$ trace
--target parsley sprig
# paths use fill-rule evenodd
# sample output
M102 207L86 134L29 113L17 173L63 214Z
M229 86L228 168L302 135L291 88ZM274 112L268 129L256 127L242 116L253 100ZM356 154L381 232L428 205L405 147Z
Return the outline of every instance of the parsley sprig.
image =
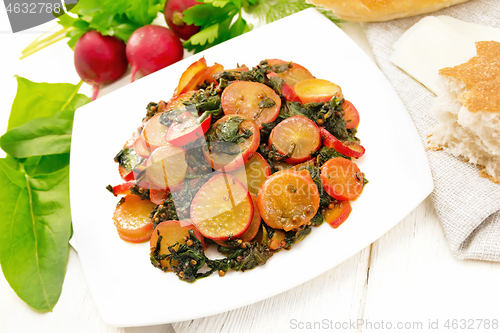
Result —
M183 44L186 49L190 51L199 52L251 30L252 26L242 17L243 8L254 5L258 0L203 0L201 4L191 7L183 12L184 16L183 20L188 24L193 24L202 27L200 31Z
M269 23L305 9L313 7L316 8L335 23L339 22L332 12L317 7L307 3L303 0L198 0L201 4L191 7L183 12L184 16L183 20L187 24L193 24L201 27L200 32L194 35L182 45L189 51L199 52L249 31L254 27L243 18L242 13L245 12Z

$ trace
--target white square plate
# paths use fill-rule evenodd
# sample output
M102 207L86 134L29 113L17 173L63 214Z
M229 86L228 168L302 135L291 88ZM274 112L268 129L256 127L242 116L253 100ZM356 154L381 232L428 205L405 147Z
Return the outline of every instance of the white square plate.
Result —
M305 282L332 268L376 240L411 212L433 189L431 174L423 147L412 122L398 96L374 63L336 26L315 10L306 10L231 40L130 84L81 108L76 112L72 142L70 184L73 225L82 266L91 292L105 322L114 326L139 326L182 321L211 315L244 306L278 294ZM340 85L346 98L358 108L361 119L358 135L367 152L357 163L370 181L357 201L353 202L353 210L347 222L337 229L333 229L326 224L314 229L308 237L289 251L282 251L270 259L266 265L244 273L231 271L223 278L211 276L191 284L181 281L172 273L164 273L149 264L149 243L135 245L124 242L119 238L111 218L117 201L104 187L108 184L121 183L113 158L133 131L139 126L148 102L170 99L182 72L203 55L209 65L219 62L227 68L234 68L237 63L253 67L265 58L278 58L304 65L316 77L326 79ZM319 258L318 253L329 254Z

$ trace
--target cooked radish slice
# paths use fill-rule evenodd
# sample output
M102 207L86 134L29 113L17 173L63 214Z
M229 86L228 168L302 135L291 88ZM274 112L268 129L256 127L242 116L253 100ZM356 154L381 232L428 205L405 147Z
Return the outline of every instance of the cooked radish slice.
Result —
M123 149L132 148L133 148L134 144L136 140L140 135L138 132L134 132L131 136L126 142L123 146Z
M171 99L167 104L165 110L166 111L168 111L176 109L186 109L185 105L183 103L184 101L188 101L197 91L196 90L192 90L186 92L182 94L171 98Z
M357 110L352 103L346 100L344 100L342 107L343 107L344 113L344 118L346 126L346 129L350 129L355 128L359 125L360 118L359 114Z
M176 146L183 146L189 143L193 142L197 139L203 136L205 132L209 129L211 120L211 115L207 113L203 117L197 118L193 116L191 112L185 112L177 117L184 122L173 122L170 126L167 132L165 137L166 141Z
M226 172L235 170L244 165L252 156L256 151L259 145L260 139L260 133L257 124L253 121L245 117L236 115L226 115L213 124L206 136L210 146L203 146L203 152L206 160L215 170L221 170ZM231 143L226 140L232 140L236 136L244 135L246 133L250 135L247 139L243 137L236 143ZM230 129L238 129L234 133ZM240 127L236 127L237 123Z
M135 185L135 181L134 180L130 180L126 182L112 187L113 194L116 196L121 195L126 195L131 194L130 189L132 187Z
M215 240L226 240L237 238L243 234L249 227L253 218L254 210L251 196L245 186L240 183L237 179L228 174L222 173L214 176L200 188L192 202L190 211L192 222L203 236Z
M209 67L205 70L204 77L204 81L206 81L210 83L215 82L214 75L216 74L224 71L224 69L223 65L216 63L214 65Z
M263 183L271 174L271 169L269 165L262 155L258 153L254 153L252 157L245 163L244 167L240 167L239 169L229 172L232 175L242 182L248 189L252 194L257 195L260 188Z
M261 224L261 218L257 205L257 198L255 195L251 194L254 210L254 212L252 220L250 225L248 228L239 238L242 242L248 242L255 238L260 228ZM218 244L225 247L230 247L230 246L227 241L223 240L217 240L219 241L214 241Z
M141 200L137 195L128 195L124 197L124 202L117 207L113 215L114 223L121 238L130 242L142 242L147 240L150 238L153 228L153 224L150 217L151 210L157 205L148 200Z
M349 216L352 210L351 206L349 201L338 201L334 204L330 204L325 211L324 217L327 223L334 228L338 228Z
M205 58L201 58L201 59L191 64L181 76L178 86L174 95L180 95L188 91L195 89L198 84L203 83L205 71L207 67Z
M167 198L167 193L165 190L155 189L150 189L150 200L157 205L160 205L164 203L164 202Z
M147 148L148 148L152 151L159 147L166 145L167 143L165 136L169 128L161 123L160 122L160 118L161 114L157 114L147 121L142 131L141 136L143 139Z
M302 103L304 104L312 102L326 102L332 99L332 97L337 96L337 98L342 99L343 97L341 89L339 86L327 80L321 79L306 79L308 80L303 80L297 83L293 88L295 92L299 97Z
M289 101L292 102L301 102L300 98L299 97L295 92L292 87L291 87L286 83L285 82L281 88L282 95Z
M274 146L280 154L287 155L291 153L291 157L290 157L284 161L293 164L299 163L307 160L311 158L312 153L316 151L321 146L320 132L318 126L308 118L303 116L293 116L282 121L272 130L269 139L269 146Z
M158 240L159 236L161 236L160 247L158 254L163 255L170 254L169 247L173 247L175 251L178 250L179 246L186 243L190 236L189 231L191 228L196 238L199 239L203 247L203 238L201 235L191 224L183 225L182 221L171 220L162 222L156 226L151 237L150 243L151 255L157 250ZM170 260L166 259L160 260L160 264L165 270L170 270Z
M183 148L177 147L167 143L166 145L155 150L148 159L146 166L146 176L151 185L151 188L164 190L173 189L183 181L187 170L187 164L185 160L185 151Z
M358 158L364 155L365 151L364 147L357 142L346 141L342 142L340 141L334 136L324 128L320 128L320 132L323 143L324 146L335 149L335 150L344 155L350 157Z
M225 70L228 71L236 71L240 72L249 71L249 68L245 65L240 65L242 66L238 66L237 68Z
M351 161L344 158L339 157L337 158L333 158L327 161L321 168L321 179L323 187L328 194L334 198L341 201L352 200L358 197L362 190L363 186L363 176L357 165Z
M269 123L275 120L278 116L281 105L281 99L271 88L261 83L244 81L239 81L231 84L224 90L221 96L221 103L223 111L226 115L233 114L241 115L249 118L255 121L261 130L263 123Z
M146 158L148 158L151 152L151 149L146 146L145 140L143 136L139 136L134 143L133 147L139 156Z
M299 172L294 170L286 170L274 173L264 182L259 191L257 204L261 215L268 226L277 229L283 229L287 231L295 229L305 224L313 218L319 207L319 193L317 188L309 173L305 170Z
M284 79L287 84L292 88L293 88L296 83L303 80L316 78L304 67L298 64L292 62L291 64L292 66L288 70L278 73L277 73L280 77ZM268 59L268 64L272 66L282 65L285 64L289 64L290 62L286 62L282 60L278 59Z
M283 82L281 86L281 94L287 101L296 102L300 102L300 99L291 86L284 81ZM280 77L274 72L272 72L266 75L271 80L276 77Z
M280 230L276 230L270 240L268 245L269 247L269 249L274 250L284 247L286 244L285 238L286 236L284 232Z
M132 171L127 170L126 168L119 164L118 167L119 173L121 177L124 181L129 181L134 179L134 175Z

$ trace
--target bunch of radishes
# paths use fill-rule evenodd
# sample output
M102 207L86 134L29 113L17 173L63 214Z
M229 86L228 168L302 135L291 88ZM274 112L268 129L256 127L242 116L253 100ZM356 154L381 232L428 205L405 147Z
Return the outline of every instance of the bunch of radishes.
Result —
M74 60L76 71L83 81L93 86L93 93L92 100L96 99L101 86L115 81L124 75L130 62L132 70L131 82L134 81L137 73L144 76L175 63L183 58L183 48L180 38L186 40L199 31L198 27L185 24L182 20L182 11L196 4L196 0L168 0L165 5L164 12L165 19L168 25L172 30L156 25L146 25L136 30L131 36L126 44L121 40L113 36L104 36L94 30L85 33L77 42L74 49Z

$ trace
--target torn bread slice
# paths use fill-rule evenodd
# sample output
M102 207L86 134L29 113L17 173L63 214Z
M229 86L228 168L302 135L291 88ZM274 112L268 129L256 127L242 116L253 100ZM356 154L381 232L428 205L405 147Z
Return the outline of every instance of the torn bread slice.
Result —
M439 124L430 129L429 148L434 149L443 149L481 167L481 175L497 183L500 183L500 42L476 42L477 55L465 63L454 67L440 69L440 86L437 100L430 111L438 118Z

